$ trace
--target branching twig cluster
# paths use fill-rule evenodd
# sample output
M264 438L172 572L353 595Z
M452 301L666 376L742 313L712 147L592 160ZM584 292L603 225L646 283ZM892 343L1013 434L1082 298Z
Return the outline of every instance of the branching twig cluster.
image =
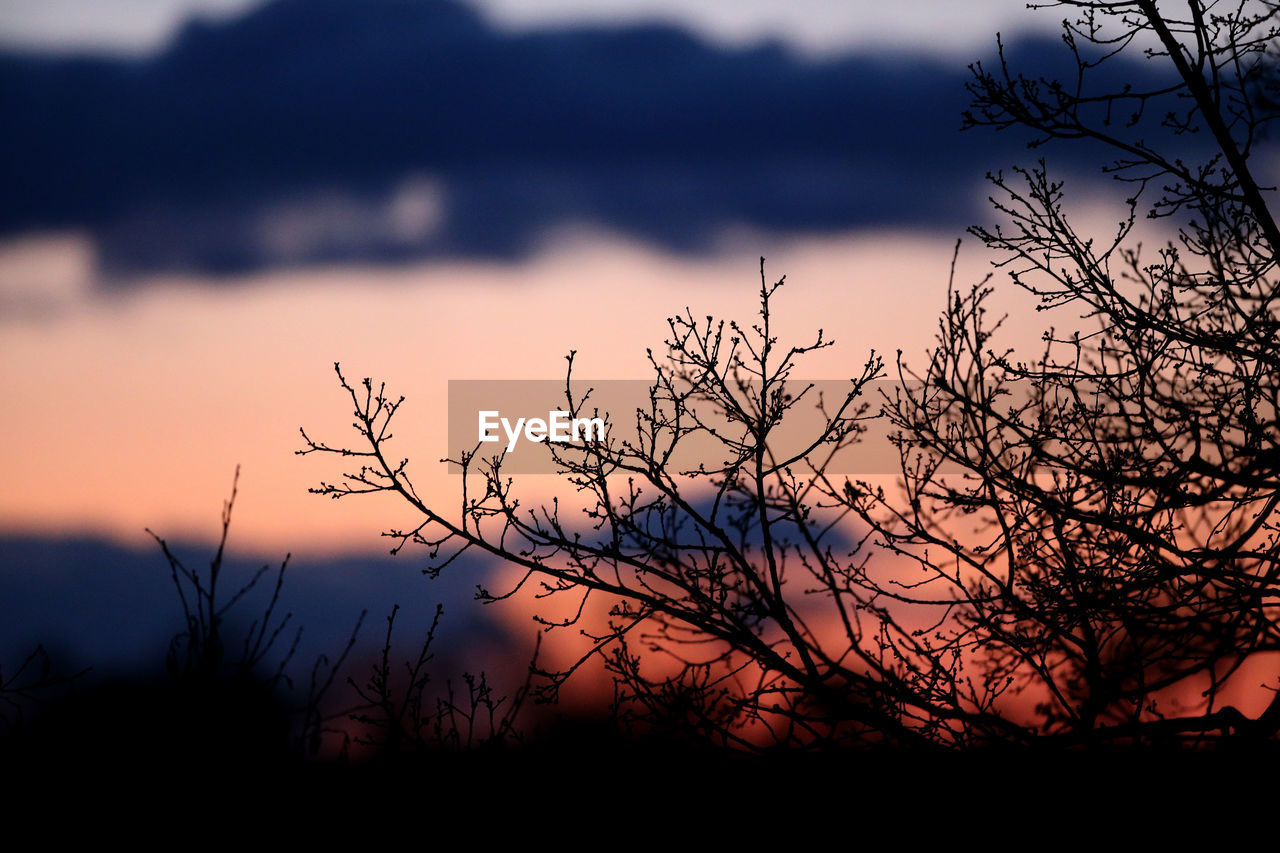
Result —
M522 577L498 599L528 585L542 598L570 599L569 616L545 627L578 627L615 676L623 716L732 746L893 743L962 746L996 743L1199 742L1229 735L1270 737L1280 730L1280 698L1254 719L1222 703L1224 685L1258 654L1280 650L1280 546L1275 511L1280 499L1280 312L1277 267L1280 232L1248 163L1276 118L1277 3L1188 1L1183 18L1152 1L1070 2L1064 37L1076 70L1071 80L1030 79L1010 69L1002 51L997 70L974 65L970 126L1029 128L1038 147L1088 139L1115 155L1105 167L1129 192L1118 230L1102 242L1078 230L1045 163L993 177L995 210L1005 222L972 230L997 257L997 272L1040 299L1043 310L1071 310L1087 327L1066 335L1049 330L1042 356L1026 362L992 345L1001 323L987 315L994 276L966 291L953 285L927 365L914 373L899 359L900 389L885 409L897 432L903 480L897 492L830 476L832 456L856 440L871 409L863 392L885 369L874 353L832 408L806 449L781 459L772 440L781 421L812 391L789 382L798 361L831 341L786 348L772 332L772 300L781 283L761 278L759 321L747 328L687 314L671 319L665 357L649 356L656 380L629 436L612 423L605 441L567 448L546 445L585 512L575 517L559 503L523 507L499 457L464 452L462 504L451 512L425 504L410 479L408 461L392 454L391 422L403 401L369 380L353 384L336 371L355 413L356 447L305 439L304 452L339 456L360 466L313 491L336 498L379 492L396 493L418 513L418 526L388 532L400 547L425 546L437 572L470 550L516 566ZM1100 90L1098 68L1140 48L1168 71L1159 84ZM1133 238L1143 212L1178 234L1152 255ZM676 470L676 447L708 438L721 454L690 470ZM590 402L567 379L563 406L576 418ZM608 625L588 625L584 616L597 598L608 603ZM548 674L552 691L582 663Z

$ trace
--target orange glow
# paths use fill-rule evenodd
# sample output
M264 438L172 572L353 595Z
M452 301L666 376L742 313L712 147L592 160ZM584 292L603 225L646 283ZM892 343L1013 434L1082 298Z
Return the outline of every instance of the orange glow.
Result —
M85 238L63 235L28 238L0 246L0 458L7 486L0 494L0 530L97 534L136 544L147 526L172 539L211 539L236 466L243 470L233 536L237 549L314 556L387 547L379 532L414 521L407 506L388 495L328 501L307 493L308 487L341 476L337 457L299 457L299 426L331 445L354 442L348 407L331 369L340 360L349 379L371 375L408 399L398 416L396 452L414 459L414 482L428 503L447 508L458 500L460 480L437 461L445 452L447 382L451 379L560 378L568 350L576 350L575 372L582 377L646 378L646 347L660 353L668 316L681 311L751 321L757 308L759 248L742 248L705 258L679 258L602 237L567 236L524 265L430 262L404 268L350 267L279 271L214 283L183 277L156 278L124 291L96 288L92 250ZM765 249L770 278L786 274L789 284L776 298L775 328L783 341L809 342L818 326L838 344L807 359L802 375L834 378L856 374L872 348L883 353L890 367L898 348L909 363L922 367L944 302L953 246L951 239L896 233L856 233L788 242ZM537 632L531 616L566 617L567 598L554 605L523 593L495 611L514 642L502 651L502 684L518 684L527 658L519 647ZM1254 717L1269 699L1277 662L1258 657L1233 676L1219 698ZM1014 319L1004 329L1004 344L1037 353L1043 320L1020 294L1001 286L999 303ZM595 661L569 681L563 696L572 708L603 707L613 696L612 678ZM591 645L571 627L553 633L543 645L541 665L552 670L571 666ZM833 651L848 642L834 611L803 614L819 643ZM1160 701L1172 716L1202 704L1195 685L1181 684ZM963 287L985 274L987 260L975 252L962 255L956 283ZM1001 700L1007 714L1033 719L1036 698L1031 690ZM562 490L552 477L531 477L522 485L534 502ZM673 662L649 650L642 655L647 674L673 674ZM584 619L598 628L606 620L608 604L598 597Z
M406 518L394 500L325 501L307 493L307 487L338 475L332 461L298 456L300 425L322 441L348 440L348 409L331 369L339 360L350 377L374 376L408 399L399 418L399 451L413 459L422 491L436 502L453 502L457 484L435 460L444 454L446 389L449 378L559 378L572 348L582 376L645 378L645 347L661 347L668 315L681 311L749 319L755 310L759 248L700 259L675 258L613 240L566 237L527 264L434 263L402 268L348 267L279 271L214 284L184 277L156 278L124 292L94 290L92 254L86 242L73 236L22 240L0 247L0 305L33 305L0 315L0 390L6 405L0 427L7 486L0 498L0 526L13 530L90 532L134 542L148 525L172 537L210 538L235 465L243 469L235 535L241 548L311 553L382 546L377 533ZM789 277L775 319L783 339L808 339L820 325L838 346L812 356L806 375L840 377L861 365L870 349L919 353L928 345L944 295L952 247L949 240L867 233L790 242L768 251L767 273ZM984 261L970 258L975 274Z

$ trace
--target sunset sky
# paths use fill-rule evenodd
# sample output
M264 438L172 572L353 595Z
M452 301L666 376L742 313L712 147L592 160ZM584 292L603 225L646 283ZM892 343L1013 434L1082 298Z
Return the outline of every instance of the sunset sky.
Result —
M146 188L100 189L124 197L101 212L100 200L56 173L83 169L91 185L111 163L11 163L12 175L41 173L26 192L49 209L32 216L10 205L0 239L0 322L3 326L4 465L10 485L0 499L0 522L10 529L90 532L130 541L146 526L206 538L235 464L244 466L240 544L272 549L357 548L370 542L384 517L374 501L338 507L307 495L306 487L333 473L324 461L294 457L300 425L340 438L347 414L330 369L339 360L353 376L375 375L409 398L404 451L426 468L441 454L442 392L450 378L557 378L568 350L577 349L579 376L643 379L645 347L661 344L667 315L684 310L746 319L754 309L758 256L766 255L771 275L788 275L779 320L798 339L821 325L839 344L807 365L814 378L839 378L862 363L868 351L921 353L932 338L954 243L984 192L984 140L975 131L954 148L963 74L957 38L972 57L987 52L993 30L1045 24L1013 2L973 6L959 31L943 3L893 7L870 3L831 4L503 2L477 3L481 45L501 57L514 32L552 37L567 26L589 43L597 26L625 27L655 19L710 40L687 48L705 56L690 75L721 61L731 70L742 41L770 36L800 51L820 47L828 64L838 48L874 53L895 74L891 85L945 102L879 103L875 78L835 84L823 67L769 55L799 81L808 73L830 112L777 159L766 147L704 188L699 164L741 142L714 136L770 121L745 115L699 130L708 140L671 138L674 149L654 161L654 190L640 199L631 181L610 188L610 178L645 161L641 151L538 188L547 155L535 153L525 168L500 149L494 166L546 207L546 221L511 225L516 248L460 234L459 244L413 256L412 241L447 227L450 170L483 168L487 138L476 136L473 163L411 162L370 193L339 159L332 179L319 167L304 180L203 221L205 184L179 189L180 167L157 175L131 163ZM0 24L11 50L99 50L164 51L183 15L209 15L209 42L235 40L220 29L260 4L241 2L64 2L6 5ZM183 239L216 258L222 229L235 252L249 227L267 249L210 278L200 255L162 250ZM648 224L681 215L700 238L689 246ZM907 161L888 162L898 133L927 159L916 176ZM79 116L56 113L56 97L41 108L45 127L74 133ZM204 116L212 133L237 118L234 97ZM171 142L184 157L203 157L198 140L156 140L162 161ZM514 187L510 201L483 200L498 219L526 201ZM303 35L280 43L281 56L304 63ZM667 83L640 64L634 78L660 95ZM387 262L385 233L404 235L409 249ZM157 217L192 217L192 229L173 235ZM909 71L919 65L947 68L946 85ZM972 245L961 259L976 274L988 260ZM829 154L828 132L863 148ZM615 118L634 109L622 98L599 108ZM566 71L588 82L598 71L585 61ZM587 120L551 92L548 108ZM304 94L323 107L328 77ZM356 14L355 5L325 2L332 15ZM570 193L603 197L574 208ZM446 497L453 486L443 475L432 483ZM252 135L211 143L252 146ZM834 198L823 185L843 182ZM216 75L194 81L213 89ZM148 210L147 194L165 201Z
M43 0L0 7L0 102L11 128L0 143L0 470L0 536L85 537L145 548L147 526L173 539L212 542L236 465L242 469L233 543L248 553L317 556L385 550L379 531L407 520L395 501L325 501L306 490L341 473L337 459L297 456L300 426L322 441L348 441L350 412L331 370L336 360L350 377L374 376L405 397L397 450L414 461L421 490L437 503L456 500L457 483L442 464L449 379L557 379L572 349L580 377L645 378L645 347L660 348L671 313L752 319L761 255L771 277L787 275L774 318L783 341L805 342L819 326L838 346L811 357L802 374L821 379L855 376L872 349L920 365L944 305L954 244L969 223L987 218L985 172L1027 158L1021 139L959 128L967 63L991 54L996 30L1017 34L1028 57L1043 49L1059 16L1027 12L1024 2L736 2L712 0L479 0L466 4L388 0ZM1033 349L1044 327L1025 299L1003 289L1007 345ZM1103 187L1084 184L1074 201L1079 220L1114 228ZM970 238L960 252L959 284L980 279L992 259ZM1086 161L1049 150L1066 171Z

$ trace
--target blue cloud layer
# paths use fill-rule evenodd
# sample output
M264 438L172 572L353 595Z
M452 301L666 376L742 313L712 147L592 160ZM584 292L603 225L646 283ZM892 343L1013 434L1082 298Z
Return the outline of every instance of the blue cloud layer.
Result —
M515 259L529 252L549 226L589 222L677 251L703 251L726 225L777 232L812 232L872 224L958 228L977 214L973 189L987 170L1027 156L1012 135L959 131L967 71L935 64L924 54L804 61L775 45L742 50L716 48L673 28L658 26L504 34L451 0L278 0L234 21L191 24L164 54L140 62L0 56L0 108L9 128L0 138L0 234L54 226L90 229L107 270L193 269L217 274L286 263L447 255ZM1045 44L1032 44L1021 59L1045 55Z

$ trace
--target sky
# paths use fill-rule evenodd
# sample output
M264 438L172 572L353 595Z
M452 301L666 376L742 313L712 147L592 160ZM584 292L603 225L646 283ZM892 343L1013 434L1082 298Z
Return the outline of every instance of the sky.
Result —
M451 378L557 378L568 350L577 350L580 375L643 379L645 348L660 343L668 315L685 309L744 318L752 313L761 254L771 275L788 275L781 321L799 337L820 324L839 344L808 365L815 379L840 377L874 350L920 357L934 334L956 238L981 210L984 171L1021 148L1000 138L956 134L964 70L952 67L953 26L919 11L881 28L870 4L845 4L827 21L816 4L501 4L429 13L428 38L472 40L443 78L413 64L422 51L368 17L361 39L345 38L353 5L327 0L324 6L284 3L276 14L241 23L242 3L126 4L6 3L2 31L25 46L150 46L152 58L126 78L106 66L65 66L83 79L73 87L37 61L13 67L16 123L8 205L0 213L0 351L4 359L4 463L15 485L0 496L0 526L21 530L84 532L136 543L146 526L207 540L235 465L244 468L238 535L246 548L318 551L374 547L387 510L373 500L336 506L306 492L331 470L313 457L295 457L299 428L341 430L345 413L331 367L386 379L410 398L412 455L428 466L439 456L443 418L430 417ZM749 30L803 43L815 33L842 34L845 53L806 61L737 44ZM156 36L193 11L219 16L175 45ZM977 7L967 24L977 32L1016 18L1013 3ZM417 74L432 81L440 109L403 108ZM633 20L658 16L716 41L651 28L625 42ZM968 245L960 268L980 278L989 260ZM886 36L873 57L864 52L868 30ZM433 474L430 488L447 497L456 483ZM563 28L609 22L612 36ZM1040 330L1011 328L1010 334L1030 345ZM920 35L907 54L894 32ZM533 71L492 78L518 61ZM407 58L382 70L376 55Z
M406 398L396 439L429 503L457 502L460 483L443 464L449 379L560 379L571 349L580 378L647 378L646 348L660 349L673 313L752 320L763 255L769 279L786 275L774 320L782 341L807 342L819 327L836 345L813 355L800 370L807 379L844 379L858 373L872 350L918 368L935 336L953 268L960 288L994 271L976 239L954 249L967 224L987 218L985 173L1026 159L1025 139L959 129L967 62L989 54L996 29L1020 34L1022 58L1040 60L1057 15L1027 12L1023 3L729 2L486 0L472 4L358 0L9 0L0 10L0 108L10 125L0 144L0 400L0 539L89 537L124 548L151 548L148 528L172 540L212 543L237 465L241 470L232 542L241 553L306 560L387 550L381 531L413 521L403 505L376 497L331 502L307 490L342 473L338 459L302 455L299 428L332 445L355 439L333 363L354 379L371 376ZM1010 314L999 340L1024 352L1036 350L1047 321L1023 294L1001 286L992 307ZM1103 233L1114 229L1114 192L1086 181L1072 196L1073 215ZM1046 154L1065 174L1086 174L1090 162L1073 149ZM534 492L554 494L555 482L540 478Z
M657 20L674 23L726 44L778 39L805 53L824 54L862 48L928 47L951 54L962 54L987 44L995 31L1052 30L1057 24L1051 16L1027 17L1024 3L1000 0L959 4L945 0L919 0L910 4L883 3L878 0L848 0L838 3L810 0L779 3L769 0L470 0L471 4L498 25L515 30L589 24L623 24ZM11 0L0 6L0 44L30 49L53 50L73 49L132 54L157 50L193 15L216 19L239 14L264 0Z

